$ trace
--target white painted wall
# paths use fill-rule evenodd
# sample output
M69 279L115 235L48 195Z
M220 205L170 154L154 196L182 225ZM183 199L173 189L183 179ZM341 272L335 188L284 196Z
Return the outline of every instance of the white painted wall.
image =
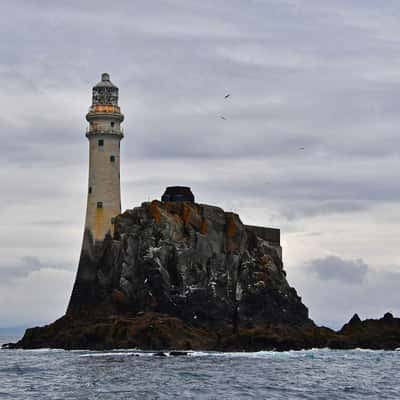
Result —
M91 232L93 238L97 241L103 240L107 233L113 233L113 229L112 218L120 214L121 210L120 173L120 142L121 136L117 134L91 134L89 137L89 182L85 228ZM99 146L99 140L103 140L104 146ZM102 202L102 208L98 208L98 202ZM111 156L114 156L115 162L111 162Z

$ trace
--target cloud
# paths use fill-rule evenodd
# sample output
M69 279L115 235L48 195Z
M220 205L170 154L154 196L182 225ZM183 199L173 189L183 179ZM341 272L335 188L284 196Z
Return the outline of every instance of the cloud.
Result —
M345 260L337 256L326 256L328 257L313 260L309 263L308 267L311 272L317 275L319 279L323 281L330 280L334 280L341 283L350 284L359 284L363 282L368 272L368 266L362 259L354 260Z
M42 266L40 262L37 258L33 257L25 256L20 259L16 264L12 265L1 266L0 269L2 277L2 281L10 279L24 277L28 276L32 272L40 270Z
M46 269L65 270L69 270L68 266L59 263L54 266L44 265L38 258L30 256L25 256L14 262L7 263L3 263L0 267L0 272L1 280L0 285L8 284L11 281L15 281L16 279L20 279L29 277L32 273L40 271Z

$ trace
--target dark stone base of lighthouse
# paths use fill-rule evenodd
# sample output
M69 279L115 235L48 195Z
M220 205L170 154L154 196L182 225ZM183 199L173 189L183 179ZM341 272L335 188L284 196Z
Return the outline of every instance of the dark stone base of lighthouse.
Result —
M141 348L146 349L281 350L321 347L349 348L361 344L343 333L317 327L308 317L308 311L294 289L288 284L282 262L278 230L243 225L237 214L225 212L221 208L189 202L164 202L154 201L128 211L117 217L114 238L109 237L102 243L93 244L90 235L86 233L76 280L66 315L48 326L28 329L22 340L13 346L25 348L47 347L73 349ZM345 333L366 331L350 324ZM385 345L399 346L400 340ZM400 327L389 321L398 333Z

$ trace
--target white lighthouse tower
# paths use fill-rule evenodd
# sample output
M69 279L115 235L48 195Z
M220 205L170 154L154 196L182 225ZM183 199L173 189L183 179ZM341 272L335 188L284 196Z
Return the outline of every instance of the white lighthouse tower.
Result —
M79 264L75 282L66 314L72 314L86 309L85 307L98 301L99 292L98 287L98 262L103 256L110 241L103 240L109 235L113 236L114 230L115 217L121 213L120 172L120 142L123 137L122 129L120 125L124 118L118 105L118 88L111 83L109 74L103 72L100 82L93 87L92 103L86 116L89 125L86 135L89 141L89 179L85 228Z
M100 82L93 87L92 104L86 117L89 124L86 135L89 140L89 181L85 229L85 238L91 237L94 242L103 241L107 234L113 234L115 218L121 211L120 174L120 142L123 137L123 133L120 125L124 118L118 105L118 88L110 80L109 74L103 72Z

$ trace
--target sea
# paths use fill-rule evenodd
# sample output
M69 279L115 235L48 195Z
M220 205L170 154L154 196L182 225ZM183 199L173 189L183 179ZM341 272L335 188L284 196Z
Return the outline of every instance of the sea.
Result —
M200 351L191 351L185 356L172 356L166 351L164 356L155 356L155 352L132 349L109 351L69 351L49 349L31 350L19 350L1 349L0 354L0 399L20 400L35 399L94 399L98 400L129 399L280 399L400 399L400 351L373 351L357 349L349 351L324 349L278 352L264 351L248 353L235 352L227 353ZM0 343L16 341L18 337L2 336Z

